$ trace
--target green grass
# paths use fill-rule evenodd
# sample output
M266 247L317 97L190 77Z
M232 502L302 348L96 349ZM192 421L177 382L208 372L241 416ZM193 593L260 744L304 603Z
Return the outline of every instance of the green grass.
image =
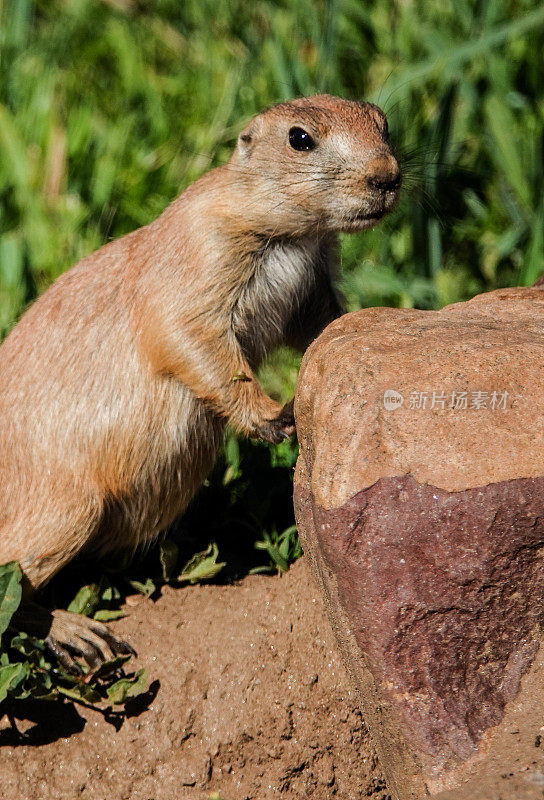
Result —
M544 86L542 75L544 8L538 0L320 0L183 0L0 0L0 339L11 328L25 307L69 266L101 245L155 218L177 194L208 169L226 160L243 122L265 106L293 96L323 91L376 101L386 110L405 175L403 198L396 212L374 231L343 240L342 283L351 309L372 305L434 308L501 285L529 284L544 271ZM172 572L194 575L189 556L210 546L200 561L222 580L260 569L281 570L298 552L289 497L296 446L267 447L228 438L214 473L191 508L170 535L178 549L168 563ZM282 401L292 394L296 382L297 356L282 350L260 371L265 388ZM135 579L150 591L165 577L164 547ZM60 602L53 583L49 600Z
M155 218L173 197L208 168L225 160L242 122L268 104L291 96L323 90L378 101L388 113L407 171L405 198L395 216L374 232L346 240L344 250L345 287L352 307L377 303L434 307L501 284L530 283L543 269L544 190L543 158L544 100L541 77L544 42L544 8L531 0L377 2L289 0L249 4L240 0L160 0L145 4L130 0L72 0L68 2L10 0L0 5L0 330L6 332L28 302L71 264L103 243Z

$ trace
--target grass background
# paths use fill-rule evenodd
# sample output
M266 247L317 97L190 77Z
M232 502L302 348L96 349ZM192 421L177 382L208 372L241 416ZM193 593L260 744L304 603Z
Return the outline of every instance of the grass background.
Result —
M374 231L343 239L343 286L350 308L380 304L434 308L500 285L531 284L544 270L544 5L532 0L208 0L0 0L0 339L30 302L69 266L100 245L154 219L171 200L202 173L227 158L241 125L264 106L290 97L322 91L378 102L386 111L406 174L403 198L396 212ZM289 443L275 449L229 438L211 480L181 525L188 542L219 541L222 559L233 538L249 552L255 539L261 541L259 557L295 552L292 537L281 541L281 533L292 524L289 484L296 451ZM281 351L261 372L266 389L284 400L294 390L297 362L294 355Z

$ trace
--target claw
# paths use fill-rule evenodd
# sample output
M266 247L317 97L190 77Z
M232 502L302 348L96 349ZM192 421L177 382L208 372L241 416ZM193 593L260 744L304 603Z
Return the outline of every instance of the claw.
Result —
M277 416L273 419L266 422L257 429L258 436L263 440L278 444L284 440L289 438L296 433L296 429L294 415L294 398L287 403L283 407Z
M84 672L80 665L74 660L69 651L53 638L51 636L47 636L44 641L47 647L56 658L62 667L68 672L74 675L81 676L85 673Z
M104 625L95 621L92 621L91 629L103 640L108 644L112 652L117 655L130 655L137 656L136 650L127 642L117 637Z

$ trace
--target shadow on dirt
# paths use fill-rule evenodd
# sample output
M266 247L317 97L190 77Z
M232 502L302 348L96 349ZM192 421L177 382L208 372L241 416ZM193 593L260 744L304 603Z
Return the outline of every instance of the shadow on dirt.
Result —
M4 746L16 747L21 746L43 746L82 731L86 724L86 719L79 714L77 704L61 700L49 701L27 700L6 702L2 709L9 720L10 726L0 731L0 748ZM122 710L91 708L94 712L103 716L118 732L127 718L139 716L146 711L157 696L160 686L159 681L155 680L150 685L146 692L127 702Z

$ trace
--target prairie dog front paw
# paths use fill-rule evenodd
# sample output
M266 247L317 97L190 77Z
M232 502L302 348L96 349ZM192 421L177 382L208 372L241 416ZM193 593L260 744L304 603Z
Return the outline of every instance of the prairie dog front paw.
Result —
M296 430L294 415L294 398L284 405L276 417L263 423L256 428L256 433L259 438L266 441L277 444L295 434Z

